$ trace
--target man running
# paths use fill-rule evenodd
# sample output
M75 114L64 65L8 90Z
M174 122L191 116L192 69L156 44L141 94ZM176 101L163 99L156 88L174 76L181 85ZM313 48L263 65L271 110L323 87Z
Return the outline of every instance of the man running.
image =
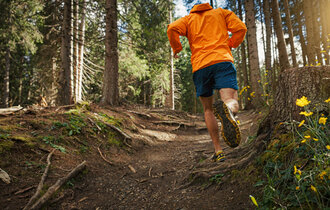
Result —
M187 36L192 54L191 59L193 70L193 78L196 89L196 94L200 99L203 105L205 121L214 146L215 153L212 158L216 162L225 160L225 156L220 145L218 126L215 116L221 121L221 133L226 143L231 147L235 147L239 145L241 137L238 126L233 114L237 113L239 109L237 89L238 89L236 74L236 70L233 64L233 57L230 49L238 47L243 42L247 29L245 25L233 12L220 8L214 9L207 3L195 5L187 16L183 17L168 25L167 34L174 53L174 57L178 59L178 53L183 49L178 36ZM218 90L222 99L213 104L213 89ZM231 39L228 32L232 33Z

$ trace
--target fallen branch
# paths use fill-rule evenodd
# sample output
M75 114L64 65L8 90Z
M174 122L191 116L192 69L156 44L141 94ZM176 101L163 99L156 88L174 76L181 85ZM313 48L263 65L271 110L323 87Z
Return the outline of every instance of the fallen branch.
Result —
M51 197L62 185L75 176L80 172L86 167L86 161L84 161L81 163L76 167L68 174L65 177L58 179L56 183L50 187L44 195L31 207L31 210L38 209L40 209L44 203L45 204Z
M23 107L19 106L12 106L14 107L5 108L1 108L0 110L0 114L3 115L9 115L13 113L21 110L24 109Z
M103 160L111 165L113 165L113 163L105 158L99 147L97 148L99 153Z
M36 201L38 196L39 196L42 189L44 185L45 180L48 174L49 169L51 162L51 157L53 154L55 150L54 148L49 154L47 157L47 165L43 174L40 181L36 191L34 195L31 197L29 201L23 209L24 210L29 209L32 204Z

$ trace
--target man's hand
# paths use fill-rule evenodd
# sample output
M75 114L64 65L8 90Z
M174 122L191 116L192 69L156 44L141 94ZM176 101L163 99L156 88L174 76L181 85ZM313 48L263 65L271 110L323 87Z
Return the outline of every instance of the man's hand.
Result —
M176 55L175 53L173 57L177 59L180 57L178 54L177 52Z

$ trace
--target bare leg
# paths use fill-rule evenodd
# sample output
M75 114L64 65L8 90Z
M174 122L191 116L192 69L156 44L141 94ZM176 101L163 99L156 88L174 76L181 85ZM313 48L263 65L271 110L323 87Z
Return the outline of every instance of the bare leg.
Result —
M205 122L212 140L214 146L215 152L216 153L222 150L221 145L220 147L219 134L218 125L215 117L213 113L213 109L212 107L213 101L213 97L211 96L209 97L200 97L204 110L204 112Z
M237 90L230 88L223 88L219 90L219 91L221 98L221 99L234 114L236 114L237 113L239 109L238 98Z

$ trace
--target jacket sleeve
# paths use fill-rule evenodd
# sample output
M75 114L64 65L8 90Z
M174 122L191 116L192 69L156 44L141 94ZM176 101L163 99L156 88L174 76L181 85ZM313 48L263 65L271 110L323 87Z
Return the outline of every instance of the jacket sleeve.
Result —
M229 44L228 44L230 48L235 48L239 46L243 41L246 33L247 31L246 25L231 11L223 9L223 11L226 21L228 32L229 30L232 34L232 36L229 40Z
M187 19L188 18L185 17L181 18L168 25L167 29L167 33L169 41L174 53L175 54L179 53L182 49L182 47L179 36L186 36L187 32Z

